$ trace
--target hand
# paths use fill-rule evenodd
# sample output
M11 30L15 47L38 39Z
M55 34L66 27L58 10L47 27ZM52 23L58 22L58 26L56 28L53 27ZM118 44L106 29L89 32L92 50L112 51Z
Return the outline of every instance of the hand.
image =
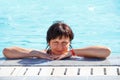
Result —
M73 56L68 52L68 53L63 54L56 56L53 57L54 60L59 60L69 57Z
M53 59L50 55L40 51L34 50L30 52L30 55L33 57L42 58L50 60L54 60Z

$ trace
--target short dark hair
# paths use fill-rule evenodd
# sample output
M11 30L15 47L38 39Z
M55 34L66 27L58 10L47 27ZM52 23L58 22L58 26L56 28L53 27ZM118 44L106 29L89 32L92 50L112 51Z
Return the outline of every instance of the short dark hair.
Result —
M71 29L68 25L60 21L58 22L56 22L50 26L47 32L47 36L46 37L47 43L49 43L51 39L54 39L58 37L61 38L64 36L65 37L69 37L71 42L74 37L73 31Z

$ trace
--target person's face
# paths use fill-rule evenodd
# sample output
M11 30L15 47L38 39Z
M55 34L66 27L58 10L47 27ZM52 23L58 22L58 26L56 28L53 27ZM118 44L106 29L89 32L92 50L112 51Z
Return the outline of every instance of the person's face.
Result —
M63 54L67 52L68 52L70 43L70 39L63 36L61 39L59 37L55 39L50 40L49 44L52 52L54 54L59 54L57 55Z

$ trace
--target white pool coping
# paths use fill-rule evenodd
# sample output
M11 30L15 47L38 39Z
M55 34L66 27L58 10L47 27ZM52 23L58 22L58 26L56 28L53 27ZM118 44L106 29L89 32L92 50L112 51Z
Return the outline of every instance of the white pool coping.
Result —
M14 80L18 79L23 80L35 79L36 80L62 80L60 79L69 80L102 80L100 79L104 80L108 79L109 80L120 80L120 56L111 56L106 59L89 58L75 57L69 58L62 60L56 60L52 61L43 59L32 59L28 58L22 59L10 59L0 58L0 79L7 80L5 79L10 80L10 79Z

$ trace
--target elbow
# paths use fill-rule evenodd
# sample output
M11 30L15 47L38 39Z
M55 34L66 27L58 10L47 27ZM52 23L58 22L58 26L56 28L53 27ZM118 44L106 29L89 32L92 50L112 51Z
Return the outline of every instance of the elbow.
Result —
M6 58L7 52L8 54L8 49L6 48L4 48L3 50L3 54Z
M106 48L106 57L107 57L111 54L111 50L108 48Z
M105 48L105 56L108 57L110 55L111 51L109 48Z
M10 53L10 49L8 48L4 48L2 54L3 52L3 54L6 58L10 58L11 59L12 58Z
M104 59L108 57L109 55L110 57L111 51L109 48L106 48L102 51L105 51L103 53L105 54L101 55L101 58L105 58Z

